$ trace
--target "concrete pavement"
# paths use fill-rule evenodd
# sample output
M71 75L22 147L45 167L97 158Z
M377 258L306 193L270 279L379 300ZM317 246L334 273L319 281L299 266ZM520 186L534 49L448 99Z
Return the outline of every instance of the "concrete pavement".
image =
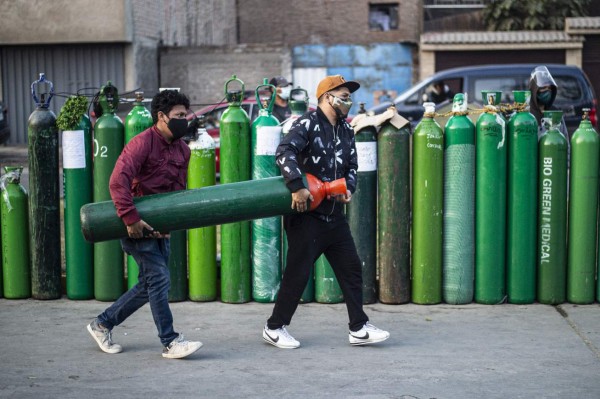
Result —
M87 323L109 304L96 301L48 301L0 299L0 398L76 398L98 396L128 398L259 398L270 397L293 398L517 398L559 398L600 399L600 304L582 306L510 305L366 305L366 310L374 324L391 332L391 338L382 344L354 348L348 344L346 310L343 304L330 305L313 303L300 306L288 331L303 344L299 349L282 350L262 342L261 330L273 304L252 303L236 305L214 302L206 303L184 302L172 304L176 330L184 333L188 339L203 341L204 347L187 359L173 360L161 358L161 349L148 305L142 308L122 325L113 330L114 341L124 346L124 353L112 355L101 352L85 329Z

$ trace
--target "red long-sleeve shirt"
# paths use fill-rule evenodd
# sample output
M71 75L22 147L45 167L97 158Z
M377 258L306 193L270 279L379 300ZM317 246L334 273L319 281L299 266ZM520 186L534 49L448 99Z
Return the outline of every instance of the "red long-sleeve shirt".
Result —
M184 141L176 140L169 144L156 127L152 126L132 139L125 147L118 159L111 176L109 186L111 197L115 205L118 215L127 226L141 220L133 202L133 198L151 194L162 193L186 189L187 169L190 157L190 149Z

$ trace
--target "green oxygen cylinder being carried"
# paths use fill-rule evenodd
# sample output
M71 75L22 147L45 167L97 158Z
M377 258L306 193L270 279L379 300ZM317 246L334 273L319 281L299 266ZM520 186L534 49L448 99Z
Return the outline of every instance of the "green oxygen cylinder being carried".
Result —
M359 113L351 122L355 132L355 141L358 163L356 190L352 197L352 201L346 205L347 218L349 226L356 245L358 255L362 263L362 279L363 303L368 304L376 302L377 298L376 285L376 271L377 265L376 261L377 209L377 131L375 118L367 115L364 109L364 103L361 103Z
M132 109L125 118L124 130L125 138L125 145L129 143L134 137L152 126L153 122L151 114L144 105L144 101L143 92L135 92L136 97ZM128 289L132 288L138 281L139 268L133 257L131 255L127 255L127 283Z
M570 185L568 232L568 257L567 296L569 303L588 304L594 302L594 292L595 288L597 231L596 217L598 206L598 174L600 151L600 140L587 116L589 110L585 109L583 119L571 139ZM555 299L564 299L564 291L560 291L561 296ZM561 280L564 279L564 274L560 274ZM554 299L546 296L544 300ZM554 281L548 283L559 283ZM540 294L540 303L542 299Z
M189 298L193 301L212 301L217 299L216 226L207 227L188 230L188 253L189 275ZM195 139L189 143L191 154L188 170L188 189L193 189L216 185L216 145L214 139L210 136L205 128L204 118L200 118L200 122Z
M529 112L530 91L513 91L514 100L517 111L511 117L508 123L508 164L507 168L508 182L507 215L507 295L509 303L527 304L535 302L536 294L537 214L537 200L538 126L536 118Z
M98 119L94 127L93 176L94 185L93 196L94 202L110 201L109 180L118 158L123 150L124 136L124 126L121 120L115 113L118 108L119 100L117 88L109 81L106 85L101 88L99 96L99 103L102 108L103 113ZM115 301L124 291L124 281L123 254L119 240L94 243L94 294L96 299L102 301Z
M297 87L291 90L288 104L291 111L291 115L282 126L282 137L289 133L293 123L307 111L309 100L307 90ZM310 273L309 280L300 300L303 303L313 302L315 295L315 285L314 268L312 268ZM282 270L285 270L288 246L287 245L287 238L285 232L282 233Z
M66 264L66 290L68 299L83 300L93 298L93 245L86 241L81 232L81 224L79 216L80 209L83 205L93 202L92 159L92 125L86 113L89 104L84 96L78 96L67 99L58 116L57 124L62 133L63 177L64 201L65 258Z
M564 301L565 291L565 279L567 263L567 178L567 164L568 142L559 129L562 118L562 111L544 111L542 122L549 129L539 138L538 199L539 203L538 210L538 298L542 301L549 303L558 303Z
M485 110L479 117L476 124L476 179L475 210L475 291L474 295L476 303L491 304L496 304L504 301L506 293L505 283L506 211L506 124L497 107L500 103L502 93L498 91L491 91L483 90L482 94Z
M30 243L32 295L34 299L58 299L62 296L61 275L61 239L60 224L58 132L55 115L49 108L49 104L54 92L52 82L47 80L42 72L39 79L31 84L31 92L36 108L29 118L28 123L29 196L29 238ZM50 86L44 94L39 89L44 85ZM36 95L40 91L40 100Z
M413 203L412 248L412 301L418 304L435 304L441 302L442 298L442 231L443 217L442 213L443 203L443 138L442 129L434 119L435 103L424 103L425 112L422 119L416 127L413 140Z
M5 174L0 177L0 218L2 223L1 234L2 257L0 263L2 267L3 293L6 299L19 299L31 297L31 279L29 250L28 201L27 192L20 183L22 167L14 167L4 166Z
M410 301L410 122L398 115L395 107L390 107L383 115L385 120L382 124L377 138L378 186L377 202L378 216L378 255L379 277L379 299L382 303L393 304L405 303Z
M453 115L448 121L445 127L444 154L444 201L443 254L443 296L444 302L452 304L464 304L472 302L474 288L475 224L475 126L467 115L467 94L459 93L454 96L452 109Z
M234 75L225 84L225 93L229 106L222 115L220 121L220 183L224 184L245 181L251 179L250 158L251 148L250 125L249 117L241 106L244 95L244 83ZM239 222L221 225L221 301L228 303L242 303L250 301L251 287L250 242L250 221ZM242 87L239 89L229 89L230 84L234 82Z
M278 216L269 218L259 219L251 221L251 230L252 244L251 248L252 270L252 283L253 299L258 302L274 302L280 286L282 273L281 254L282 218ZM265 78L262 85L257 86L255 94L259 113L252 125L252 179L257 180L276 176L280 174L275 157L276 151L281 139L282 129L278 121L272 114L276 93L275 86L268 84L268 79Z

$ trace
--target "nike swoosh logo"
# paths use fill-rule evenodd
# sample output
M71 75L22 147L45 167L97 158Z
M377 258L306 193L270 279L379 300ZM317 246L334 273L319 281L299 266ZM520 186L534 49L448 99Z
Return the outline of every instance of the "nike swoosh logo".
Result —
M368 339L369 337L369 336L368 332L365 332L365 335L361 337L358 336L354 334L352 334L353 337L359 339Z
M265 331L265 333L272 341L276 343L276 341L277 343L279 339L278 335L276 338L274 338L268 334L269 333ZM368 334L367 335L368 337Z

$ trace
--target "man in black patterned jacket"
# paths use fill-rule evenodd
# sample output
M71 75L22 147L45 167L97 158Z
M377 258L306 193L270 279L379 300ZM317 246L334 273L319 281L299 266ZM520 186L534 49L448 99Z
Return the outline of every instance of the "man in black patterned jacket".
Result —
M278 165L292 194L292 208L299 212L283 218L288 242L288 251L286 267L274 309L263 330L263 340L279 348L296 348L301 345L286 330L298 305L314 263L324 253L334 271L343 293L349 316L349 342L353 345L362 345L385 341L390 334L372 325L363 310L361 263L343 211L344 204L349 203L356 188L358 168L354 132L345 119L352 104L350 94L361 86L356 82L346 81L339 75L325 77L319 84L317 89L318 107L316 111L309 111L297 120L278 146L276 154ZM312 197L302 181L302 173L311 173L324 182L328 182L344 177L348 188L346 195L324 200L315 210L307 212L308 202Z

